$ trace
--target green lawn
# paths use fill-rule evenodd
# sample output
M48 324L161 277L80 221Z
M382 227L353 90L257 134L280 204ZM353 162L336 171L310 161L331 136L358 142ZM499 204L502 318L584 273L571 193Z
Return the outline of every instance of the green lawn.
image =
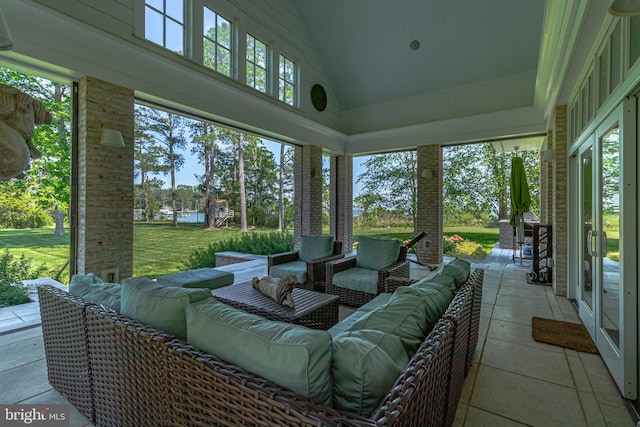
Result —
M183 271L185 259L193 250L206 248L210 243L238 236L240 232L238 227L218 230L203 230L199 224L182 224L177 228L171 227L170 223L135 223L134 228L134 276L148 275L153 277ZM0 230L0 251L7 249L13 254L18 256L22 254L31 259L34 266L46 263L52 276L64 266L69 257L69 235L61 236L53 236L54 227L46 227L39 229L15 230L10 229ZM487 254L498 240L499 232L497 228L468 227L464 226L446 226L445 235L459 234L466 239L481 243ZM368 227L353 227L354 242L362 235L405 240L413 237L412 228ZM65 270L59 279L65 282L69 270ZM264 233L274 231L271 229L260 229L253 232Z

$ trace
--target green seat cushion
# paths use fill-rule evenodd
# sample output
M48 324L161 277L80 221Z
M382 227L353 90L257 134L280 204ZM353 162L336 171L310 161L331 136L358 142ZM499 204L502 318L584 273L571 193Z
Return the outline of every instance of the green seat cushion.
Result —
M358 311L369 312L374 310L388 303L391 298L393 294L389 293L381 293L372 300L362 306L358 308Z
M358 267L354 267L337 273L333 274L332 284L339 287L372 294L378 294L378 271Z
M426 336L427 330L426 320L427 316L427 301L421 294L404 292L400 290L408 287L401 287L393 294L388 303L366 314L351 325L349 331L371 329L388 333L399 337L408 356L413 355Z
M362 235L359 240L356 258L356 266L367 269L378 270L382 269L392 264L397 261L399 256L401 243L399 240L370 238Z
M333 254L334 236L302 236L298 254L299 260L308 261L329 256Z
M344 332L350 329L353 324L363 316L367 313L361 310L357 310L346 318L339 322L328 330L328 331L334 339L341 335Z
M453 278L457 289L459 289L462 285L468 278L470 274L470 264L468 261L458 258L444 265L442 270L442 274L447 275Z
M335 408L368 417L378 405L381 400L389 391L408 363L409 357L403 350L399 337L378 330L358 330L356 331L347 331L333 341L333 361L331 367L332 374L334 381L334 395L333 402Z
M86 275L74 274L71 279L69 288L69 292L86 300L109 307L117 312L121 311L121 285L114 283L106 283L92 273Z
M185 288L203 288L214 289L230 285L234 282L234 274L229 272L211 268L201 268L168 275L160 276L157 279L158 282L166 286L180 287Z
M239 310L221 303L213 299L190 305L187 309L188 342L202 350L222 359L227 362L252 372L325 405L331 405L333 384L331 375L332 337L327 331L309 329L298 325L267 320L262 317Z
M307 277L307 265L305 261L294 261L286 263L271 266L269 272L269 276L277 278L283 278L291 275L295 276L298 283L306 283Z
M121 313L155 328L184 339L187 335L187 330L185 309L191 303L212 297L209 289L184 288L163 285L146 277L137 277L139 278L125 279L122 283L122 294Z

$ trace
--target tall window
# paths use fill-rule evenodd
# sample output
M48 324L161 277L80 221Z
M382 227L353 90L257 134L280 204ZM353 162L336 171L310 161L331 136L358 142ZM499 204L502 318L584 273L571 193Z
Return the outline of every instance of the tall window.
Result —
M279 59L279 100L280 100L290 105L294 105L295 93L295 63L284 56L280 54Z
M184 7L183 0L146 0L145 5L145 38L153 42L177 53L184 54Z
M231 23L220 15L206 7L204 7L203 20L204 41L203 45L204 51L204 65L221 73L230 77L232 73L232 27Z
M249 34L247 34L246 67L246 84L262 92L267 92L267 46L261 41Z

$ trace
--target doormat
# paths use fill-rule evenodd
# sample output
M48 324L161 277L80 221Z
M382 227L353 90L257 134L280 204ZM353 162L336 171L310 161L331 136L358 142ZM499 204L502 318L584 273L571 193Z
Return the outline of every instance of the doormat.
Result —
M532 336L535 341L546 343L588 353L599 354L585 326L581 324L537 317L532 317Z

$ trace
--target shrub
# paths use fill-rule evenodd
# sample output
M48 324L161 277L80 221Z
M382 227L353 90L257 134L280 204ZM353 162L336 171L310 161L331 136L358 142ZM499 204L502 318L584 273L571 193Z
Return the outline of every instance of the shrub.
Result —
M18 258L15 257L6 250L0 257L0 308L16 305L29 302L28 294L28 290L21 282L24 280L34 279L42 276L45 272L47 268L45 263L34 269L31 266L31 260L27 259L24 254Z
M443 236L443 255L454 257L461 257L475 259L483 259L487 256L481 244L465 239L457 234L452 235L454 236Z
M293 250L293 235L286 232L271 232L269 233L244 233L239 237L229 239L209 244L207 248L203 250L196 250L189 256L185 262L185 266L189 269L206 268L215 267L215 252L230 251L263 255L267 255L285 252Z
M16 229L37 228L53 224L53 218L39 207L35 205L29 200L19 195L9 193L0 195L0 228L12 228Z

